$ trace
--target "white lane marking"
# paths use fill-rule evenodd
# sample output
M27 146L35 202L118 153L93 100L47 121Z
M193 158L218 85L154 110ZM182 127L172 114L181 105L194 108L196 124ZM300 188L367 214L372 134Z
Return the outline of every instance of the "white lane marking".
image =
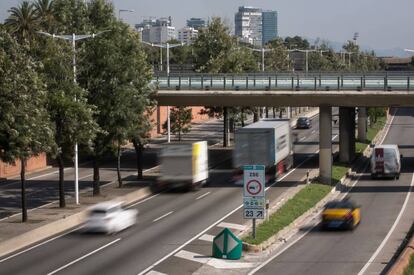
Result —
M40 175L26 179L27 180L32 180L44 177L51 175L56 174L60 171L59 170L45 174ZM12 182L4 185L1 185L1 187L6 187L6 186L18 183L20 183L20 180L16 180ZM74 169L72 168L65 168L64 171L71 169Z
M183 244L171 252L148 267L144 270L138 273L138 275L142 275L147 273L150 269L151 270L157 265L164 261L168 258L175 254L187 245L193 241L197 239L204 234L209 230L224 220L243 207L243 203L237 207L224 216L214 223L209 226L201 232L193 237ZM277 183L283 180L300 167L310 159L314 157L315 156L309 156L296 167L284 175L279 179L265 189L265 191L272 187ZM319 150L315 152L319 152Z
M386 131L380 143L381 145L385 140L386 136L387 136L392 124L396 114L397 114L397 113L399 109L396 110L394 115L392 115L390 123L387 126Z
M36 248L50 242L55 240L59 238L69 234L81 228L79 227L76 228L70 231L60 235L54 237L36 245L19 252L9 256L5 258L0 260L0 264L1 263L8 260L20 255Z
M207 234L202 235L199 239L200 240L206 241L209 242L213 242L215 236Z
M250 272L249 271L248 275L252 275L272 261L292 246L299 241L311 231L315 226L310 228L306 231L302 235L287 246L283 249L274 255L257 267ZM364 174L362 173L361 173L352 185L350 189L349 189L347 193L343 194L343 198L348 194L357 183L362 175ZM388 131L391 126L392 122L393 122L394 116L393 116L390 123L388 128L387 129L383 139L383 141L388 134ZM412 188L412 186L413 182L411 182L410 188ZM409 196L411 193L411 189L408 194ZM357 274L359 275L363 274L361 272ZM367 166L365 166L364 170L365 170Z
M298 140L301 141L302 141L306 139L308 137L302 137L302 138Z
M198 200L202 198L203 198L211 193L210 191L206 193L204 193L204 194L199 196L199 197L196 198L196 200Z
M81 180L85 178L87 178L91 176L93 176L93 174L89 174L89 175L79 178L79 180Z
M203 264L207 264L217 269L242 269L251 268L255 266L255 263L240 262L234 261L225 260L213 258L211 256L207 256L191 252L184 250L182 250L177 253L173 256L187 260L194 261Z
M217 225L217 227L228 228L236 230L242 231L246 229L246 226L238 224L223 222L221 222L221 223Z
M339 135L335 135L332 139L333 142L338 136Z
M145 275L168 275L168 274L152 270Z
M153 220L153 222L156 222L168 216L174 212L175 211L171 211Z
M296 239L289 244L280 251L268 259L264 262L248 273L248 275L252 275L272 261L287 250L292 246L302 239L304 237L315 228L318 224L317 222L314 226L312 226ZM357 183L363 174L361 173L351 186L347 193L344 193L343 197L345 197L352 189ZM319 216L322 211L321 209L318 214L315 216ZM365 170L367 166L365 166L364 169Z
M408 203L412 190L414 183L414 173L413 175L409 190L407 194L403 205L394 223L384 239L383 240L380 245L361 270L357 275L361 275L365 273L365 272L381 251L394 231L401 219Z
M127 208L131 208L135 206L143 203L151 199L160 195L160 193L158 193L156 194L151 196L143 200L137 202L128 206Z
M56 273L78 262L100 251L111 245L112 245L117 242L121 240L121 238L119 238L115 240L85 255L63 266L47 274L47 275L51 275Z
M40 206L35 208L29 209L28 212L30 212L34 210L43 208L55 203L59 201L57 200L51 202ZM156 194L144 200L131 205L128 208L132 207L139 204L151 199L159 195L160 194ZM1 219L0 218L0 222L4 220L17 216L22 214L19 212L8 216ZM144 173L158 167L159 166L154 166L156 167L153 167L143 171L143 173ZM103 187L107 186L114 183L113 182L113 181L112 181L108 183L100 186ZM83 193L82 191L88 192L88 191L92 190L92 188L88 188L81 191L81 193ZM81 178L78 179L80 180L87 177L92 176L94 175L92 174ZM73 169L71 168L65 168L68 169ZM137 173L134 174L137 175Z
M312 130L311 134L315 134L316 132L316 130Z

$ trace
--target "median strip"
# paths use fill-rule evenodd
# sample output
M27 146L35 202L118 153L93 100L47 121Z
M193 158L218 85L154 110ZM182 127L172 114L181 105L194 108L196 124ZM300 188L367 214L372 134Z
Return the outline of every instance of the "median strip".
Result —
M333 187L316 183L308 185L300 191L292 198L287 201L278 211L271 215L267 221L265 221L258 226L256 232L256 239L253 239L252 236L247 236L242 239L248 244L257 245L267 240L271 237L290 224L308 210L314 206L330 192Z

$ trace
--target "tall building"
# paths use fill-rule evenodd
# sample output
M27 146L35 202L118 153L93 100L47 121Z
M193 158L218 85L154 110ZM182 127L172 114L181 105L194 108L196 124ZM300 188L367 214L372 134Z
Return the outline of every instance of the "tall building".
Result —
M172 21L171 17L164 17L156 19L152 18L144 20L140 23L135 25L136 30L141 33L141 37L143 41L151 43L164 43L169 40L177 38L176 33L175 27L172 26Z
M191 27L186 27L179 30L178 31L178 40L183 43L187 44L191 44L193 40L197 37L198 33L198 31Z
M235 15L235 35L241 38L241 40L252 44L258 46L262 46L262 10L258 8L243 6L238 9L238 11Z
M204 19L200 18L191 18L187 20L187 27L192 28L196 30L199 30L205 27L206 27L206 21Z
M277 11L263 11L262 14L262 39L263 45L272 40L278 37L278 16Z

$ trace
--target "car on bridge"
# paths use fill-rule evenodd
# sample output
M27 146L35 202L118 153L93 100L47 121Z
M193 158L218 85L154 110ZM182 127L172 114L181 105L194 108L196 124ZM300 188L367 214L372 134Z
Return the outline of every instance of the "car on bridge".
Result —
M347 199L341 200L335 200L327 203L322 213L322 229L348 229L352 230L359 224L361 220L360 207L353 202L346 198Z

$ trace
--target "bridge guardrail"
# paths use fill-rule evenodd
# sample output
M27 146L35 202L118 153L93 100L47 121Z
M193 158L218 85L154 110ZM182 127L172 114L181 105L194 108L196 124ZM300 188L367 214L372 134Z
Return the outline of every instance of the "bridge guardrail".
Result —
M413 91L411 83L414 79L414 72L396 73L391 74L387 73L351 74L333 74L329 73L325 74L320 73L304 74L201 74L181 75L157 76L153 79L153 83L158 85L159 89L170 90L264 90L268 91L277 90L307 91L312 90L316 91L343 90L355 90L359 91L368 90L399 91Z

